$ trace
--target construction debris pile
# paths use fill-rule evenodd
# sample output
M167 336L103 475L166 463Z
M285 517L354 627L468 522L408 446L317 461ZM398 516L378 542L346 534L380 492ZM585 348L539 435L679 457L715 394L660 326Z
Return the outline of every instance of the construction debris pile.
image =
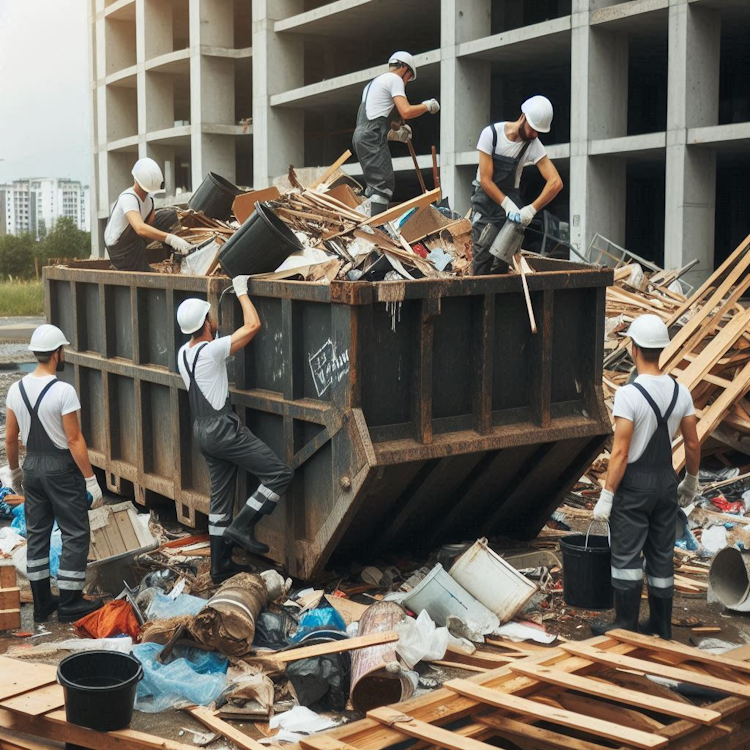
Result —
M333 280L372 281L460 276L471 272L471 226L469 220L456 215L444 204L432 205L440 200L440 188L434 189L372 217L359 209L365 202L357 183L340 171L340 166L348 156L348 152L308 188L302 186L291 168L288 176L289 188L282 193L276 188L238 194L232 204L233 217L223 220L208 203L202 211L197 204L178 212L180 227L173 232L196 247L188 256L174 256L155 267L168 273L247 275L269 280L285 279L327 283Z

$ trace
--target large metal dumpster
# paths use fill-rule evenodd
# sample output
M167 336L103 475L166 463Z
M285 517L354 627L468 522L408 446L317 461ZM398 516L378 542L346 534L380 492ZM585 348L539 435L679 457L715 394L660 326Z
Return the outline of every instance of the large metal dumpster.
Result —
M612 271L539 258L528 281L540 332L532 336L519 277L508 276L368 284L337 282L325 287L301 282L251 281L250 293L264 323L261 333L230 366L232 403L247 425L296 469L294 482L281 509L258 526L258 536L271 546L271 556L299 577L310 578L334 555L370 555L391 548L416 551L445 542L492 534L533 538L600 449L610 429L601 390L605 287L612 282ZM208 509L208 474L193 442L187 395L176 367L176 353L185 339L175 323L175 310L185 297L198 296L220 305L222 333L238 325L240 310L226 279L108 271L98 261L44 268L47 318L62 328L71 341L68 376L81 393L83 429L94 465L104 470L109 488L146 504L153 495L173 499L182 522L203 525ZM257 480L240 476L238 498L247 497Z

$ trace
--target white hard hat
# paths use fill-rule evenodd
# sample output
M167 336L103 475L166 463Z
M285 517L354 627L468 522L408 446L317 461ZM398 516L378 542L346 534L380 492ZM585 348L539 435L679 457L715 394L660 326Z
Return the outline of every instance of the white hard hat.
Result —
M56 326L49 324L44 324L35 329L32 335L28 349L33 352L52 352L65 345L70 345L61 329Z
M397 51L390 56L389 64L396 64L400 63L409 67L412 72L412 80L416 80L417 76L417 68L414 61L414 57L409 53L405 51Z
M185 300L179 305L177 313L177 321L183 334L190 334L194 333L203 327L207 316L212 306L207 301L195 298L190 298Z
M526 116L527 121L534 130L541 133L549 133L553 116L553 107L550 101L545 96L537 95L526 100L521 106L521 110Z
M146 157L138 160L133 167L132 171L132 175L141 188L147 192L152 193L160 190L164 179L161 168L153 159Z
M640 316L632 322L628 330L627 334L636 345L645 349L664 349L669 345L670 341L668 330L662 319L655 315L651 314L645 314Z

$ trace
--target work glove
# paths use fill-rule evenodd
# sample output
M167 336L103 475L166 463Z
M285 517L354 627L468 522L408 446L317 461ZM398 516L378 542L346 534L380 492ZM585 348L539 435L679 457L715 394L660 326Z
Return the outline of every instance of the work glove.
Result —
M519 212L518 208L514 202L509 196L505 196L500 206L505 210L507 218L512 221L511 215Z
M103 494L95 474L90 477L85 479L87 492L92 495L92 500L91 509L99 508L103 503Z
M175 251L183 254L187 254L192 249L192 245L185 240L173 234L167 234L165 242L175 250Z
M604 522L609 520L612 508L614 495L612 491L603 489L600 494L599 499L594 508L593 513L593 519L596 521L600 521Z
M426 106L428 114L437 114L440 109L440 105L438 101L434 98L432 99L426 100L421 103Z
M693 503L693 502L698 495L700 489L698 477L697 476L686 473L685 477L678 486L678 495L679 505L682 507L686 507Z
M11 470L11 487L16 494L21 494L22 489L23 475L23 470L19 467Z
M528 226L533 219L537 212L536 210L532 205L528 205L508 216L510 220L523 226Z
M396 130L390 129L386 138L391 141L397 141L407 143L412 139L412 128L408 125L404 125Z
M232 281L234 290L237 297L248 294L248 283L249 275L239 275L234 277Z

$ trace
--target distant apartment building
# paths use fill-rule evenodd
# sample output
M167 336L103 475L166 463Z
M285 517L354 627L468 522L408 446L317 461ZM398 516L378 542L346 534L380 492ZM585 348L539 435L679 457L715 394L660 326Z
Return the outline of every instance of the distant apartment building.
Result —
M7 185L0 185L0 199L3 203L3 209L0 214L3 218L3 233L10 234L32 233L37 236L52 229L60 217L70 217L82 231L90 231L90 189L78 181L62 178L32 178L17 180Z

